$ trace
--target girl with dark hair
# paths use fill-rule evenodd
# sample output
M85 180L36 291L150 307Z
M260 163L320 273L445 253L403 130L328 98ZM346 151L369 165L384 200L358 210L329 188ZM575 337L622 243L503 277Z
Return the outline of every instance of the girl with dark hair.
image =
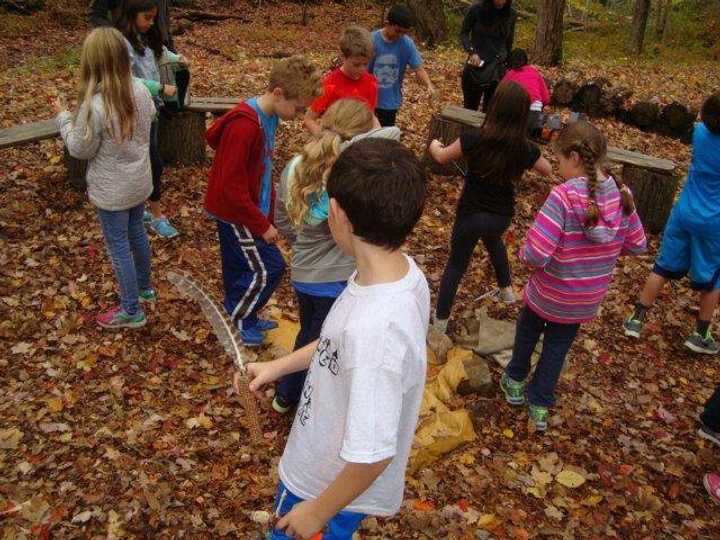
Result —
M157 0L124 0L122 13L116 23L116 27L124 36L128 47L133 75L144 83L152 95L159 111L163 106L163 96L171 98L177 94L177 86L161 83L159 63L163 55L171 62L186 63L183 57L172 52L164 45L160 29L156 22L159 10ZM153 184L153 190L149 200L149 210L144 213L144 220L155 233L164 238L173 238L179 234L163 213L160 201L162 186L163 163L159 153L158 138L158 122L156 118L152 126L150 150Z
M550 96L547 86L543 77L535 66L528 64L528 56L524 49L517 48L512 50L509 60L509 68L502 81L511 81L516 83L523 87L528 93L531 100L529 126L529 133L534 137L542 127L542 115L543 107L549 104Z
M468 56L462 76L462 88L465 108L477 110L482 99L483 111L487 111L493 94L504 74L507 60L513 45L517 13L512 7L512 0L482 0L470 7L464 19L460 35L461 44L468 54Z
M122 14L124 1L122 0L93 0L90 8L89 21L91 27L114 26ZM172 35L170 30L169 13L170 0L158 0L158 13L156 23L162 38L163 44L174 51Z
M432 157L441 164L466 156L468 164L464 188L457 207L457 215L452 234L450 256L441 281L434 326L444 334L458 285L466 270L477 242L481 239L487 249L498 280L500 300L513 303L516 299L512 289L509 262L502 236L510 225L514 211L515 185L521 178L525 170L532 169L547 177L552 171L550 163L542 157L539 148L527 139L527 126L530 100L526 92L517 84L509 82L499 85L481 129L464 131L458 140L445 148L438 140L432 141L429 150Z

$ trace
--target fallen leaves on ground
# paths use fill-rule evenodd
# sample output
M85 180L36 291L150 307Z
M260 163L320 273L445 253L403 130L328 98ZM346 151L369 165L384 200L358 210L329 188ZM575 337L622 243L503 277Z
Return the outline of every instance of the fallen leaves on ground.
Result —
M162 276L170 269L187 270L220 299L221 279L216 230L200 209L209 165L166 169L163 205L182 235L173 241L152 238L154 279L161 300L149 311L150 324L141 330L115 333L98 330L93 316L116 301L115 284L93 208L66 184L59 141L47 141L1 152L0 195L0 315L0 371L4 398L0 402L0 530L4 537L72 538L211 537L261 538L275 493L277 464L292 420L271 412L268 397L262 403L264 446L251 446L242 405L230 388L231 363L210 333L202 314L176 295ZM688 354L681 344L693 324L695 297L684 281L666 288L651 315L644 341L631 341L621 336L621 322L653 262L659 240L652 236L648 255L621 260L599 318L583 327L558 390L547 436L528 431L527 412L507 406L500 396L448 396L447 410L470 410L476 438L408 475L405 503L397 517L365 520L363 539L408 538L533 538L537 537L710 538L720 535L716 512L701 486L702 473L720 468L716 449L695 436L697 414L720 376L717 360ZM194 95L252 95L261 92L275 53L303 51L324 67L336 56L335 39L344 22L378 23L379 9L362 4L311 6L311 25L301 27L299 4L264 4L259 8L239 4L251 22L228 21L195 27L176 42L192 63ZM84 32L44 20L35 36L0 40L8 51L8 68L0 74L0 126L51 117L48 99L56 88L73 96L76 53ZM602 74L635 90L639 97L677 98L696 107L717 81L717 66L664 65L647 69L572 60L548 76ZM456 202L462 185L458 178L431 177L427 208L407 247L427 275L435 294L446 258ZM612 144L675 160L684 171L689 163L690 148L677 141L639 131L609 118L597 120ZM514 255L524 233L554 182L529 174L519 187L517 211L507 239L516 285L526 282L528 272ZM405 143L418 153L424 148L432 107L410 74L399 120ZM485 250L480 247L460 287L452 324L456 332L477 306L473 299L495 287ZM463 55L453 47L424 52L428 70L446 103L460 103L459 72ZM299 122L291 122L278 131L276 173L306 139ZM286 278L270 309L292 317L298 308ZM518 308L484 301L492 317L514 321ZM221 48L234 62L193 44ZM53 62L35 63L35 56L53 57Z

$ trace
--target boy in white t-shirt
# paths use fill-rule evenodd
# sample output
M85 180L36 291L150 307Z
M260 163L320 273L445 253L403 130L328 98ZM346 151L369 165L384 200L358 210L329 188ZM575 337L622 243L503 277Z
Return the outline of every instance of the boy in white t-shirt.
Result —
M353 144L341 154L332 169L326 186L330 199L329 227L339 248L356 259L357 269L333 306L323 326L320 339L280 359L265 363L252 363L247 366L251 390L257 392L262 386L288 373L309 369L292 429L279 466L280 483L276 503L279 520L268 539L299 539L349 540L366 515L389 516L399 511L403 496L405 471L422 399L426 370L426 336L429 318L430 295L426 279L413 260L399 250L422 213L426 192L426 176L416 156L397 141L369 139Z

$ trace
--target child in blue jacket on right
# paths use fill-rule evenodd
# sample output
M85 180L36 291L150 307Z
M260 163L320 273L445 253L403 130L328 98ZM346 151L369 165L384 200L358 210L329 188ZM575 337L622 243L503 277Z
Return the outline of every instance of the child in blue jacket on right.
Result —
M687 180L677 203L673 209L664 232L659 256L632 313L624 323L624 331L627 336L639 338L647 312L653 304L660 291L667 281L689 275L691 288L700 291L700 306L695 332L686 339L685 346L695 352L705 354L718 354L720 347L710 333L710 325L714 311L720 298L720 94L714 94L705 101L700 112L701 121L695 125L693 136L693 154Z

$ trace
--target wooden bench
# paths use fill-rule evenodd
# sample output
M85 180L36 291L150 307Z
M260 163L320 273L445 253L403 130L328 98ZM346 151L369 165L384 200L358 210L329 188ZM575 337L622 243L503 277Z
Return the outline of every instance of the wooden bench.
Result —
M607 155L608 160L622 167L621 177L633 192L638 213L646 230L652 233L659 233L663 230L672 208L679 181L675 163L670 160L654 157L610 146ZM482 112L469 110L458 106L448 105L431 120L427 144L435 138L446 144L451 144L464 130L481 127L485 117ZM443 166L434 163L426 152L424 160L434 173L451 176L460 174L460 169L454 164ZM466 171L467 164L460 167Z
M240 101L240 97L194 97L189 99L183 112L162 116L159 129L160 153L167 164L196 164L203 163L206 157L205 138L205 114L221 115L230 110ZM54 119L28 123L0 130L0 149L14 147L60 136ZM81 190L85 188L85 180L86 162L74 159L65 151L65 161L70 182Z

